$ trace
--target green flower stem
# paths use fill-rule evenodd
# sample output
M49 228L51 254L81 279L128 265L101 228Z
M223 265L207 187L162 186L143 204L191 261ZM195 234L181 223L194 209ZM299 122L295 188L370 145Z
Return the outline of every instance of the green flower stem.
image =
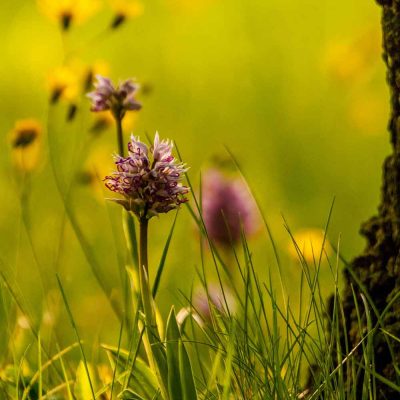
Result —
M148 269L148 219L145 217L141 217L139 220L140 229L139 256L139 273L140 289L142 301L143 310L145 315L146 323L148 329L152 329L155 323L155 318L152 305L152 298L150 290L149 282Z
M117 138L119 155L122 157L124 157L124 147L123 136L122 123L123 117L121 116L115 117L117 129Z
M145 271L148 276L148 224L148 220L145 216L140 218L140 248L139 261L140 265Z
M140 289L145 320L146 330L143 338L143 342L150 366L155 371L162 395L165 400L169 398L167 389L168 383L168 376L165 352L162 346L157 326L154 305L149 283L148 268L148 220L146 216L139 217L140 230L139 257L139 271Z

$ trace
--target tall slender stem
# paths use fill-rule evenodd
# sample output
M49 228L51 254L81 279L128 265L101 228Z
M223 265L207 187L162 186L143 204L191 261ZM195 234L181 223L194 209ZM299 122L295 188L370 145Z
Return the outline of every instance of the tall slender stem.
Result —
M144 347L151 367L155 371L163 399L169 400L169 396L166 388L168 387L166 358L164 349L160 344L161 341L157 325L154 305L148 278L148 220L146 216L147 212L139 218L140 232L139 255L139 274L142 303L145 319L146 329L143 338Z
M140 220L140 250L139 259L140 267L145 269L147 276L148 274L148 219L145 217L141 217Z
M152 299L150 291L149 283L148 268L148 219L144 216L139 218L140 233L139 254L139 276L141 296L142 300L143 310L146 316L147 325L150 326L154 323L154 315L152 305Z
M123 117L119 116L117 117L115 117L117 128L117 138L119 155L122 157L124 157L124 147L123 138L122 121Z

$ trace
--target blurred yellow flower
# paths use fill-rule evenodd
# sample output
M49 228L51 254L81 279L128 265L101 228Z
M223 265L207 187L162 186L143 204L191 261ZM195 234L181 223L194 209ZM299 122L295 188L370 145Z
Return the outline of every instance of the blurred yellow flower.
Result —
M108 76L110 72L110 68L108 63L106 61L102 60L98 60L91 64L92 65L86 67L85 75L83 79L83 92L86 93L90 90L91 90L94 83L95 77L97 75Z
M68 30L72 23L77 24L85 22L89 18L98 11L101 5L101 0L37 0L38 5L43 14L53 21L59 23L63 30Z
M355 41L339 41L330 43L327 48L323 61L323 67L332 77L342 81L350 81L364 77L376 63L376 60L379 60L379 55L381 51L380 32L374 28L365 32Z
M50 99L52 103L56 103L60 99L64 100L70 103L76 103L80 95L87 92L92 87L94 78L96 74L108 74L109 70L109 65L105 61L99 60L90 65L84 64L80 59L72 59L67 63L51 70L47 76L47 84L50 94Z
M289 253L294 259L298 260L299 256L297 250L299 250L304 257L307 263L313 263L315 259L318 263L318 261L323 244L324 244L324 251L328 254L327 255L331 254L331 246L326 238L324 243L324 231L320 229L314 228L309 228L300 230L294 233L293 236L296 246L291 238L288 245L288 249Z
M90 187L93 191L97 200L103 202L105 197L104 190L103 177L110 174L110 173L115 167L112 156L113 151L110 147L104 146L99 146L93 149L88 158L83 169L77 178L79 182L83 185Z
M42 126L36 119L24 119L22 120L16 121L14 128L10 133L10 139L12 159L15 167L22 171L28 172L34 170L38 164L40 155L41 147Z
M113 11L115 17L111 25L112 28L116 28L122 24L126 19L133 18L137 17L143 14L144 10L144 5L140 1L136 0L109 0L110 7Z
M53 103L57 102L60 98L72 103L76 101L82 91L82 84L83 66L78 63L71 63L71 64L60 66L52 70L48 75L47 81L50 94L51 102Z
M366 93L364 91L356 94L358 95L351 100L348 111L348 116L351 124L362 133L368 135L381 135L384 131L385 122L389 113L389 107L386 100L386 96L378 93Z
M91 126L90 131L94 134L100 134L104 131L109 130L116 129L116 123L114 118L110 110L100 112L92 113L93 122ZM135 127L138 116L138 113L126 113L123 119L122 123L123 131L129 134L133 129Z

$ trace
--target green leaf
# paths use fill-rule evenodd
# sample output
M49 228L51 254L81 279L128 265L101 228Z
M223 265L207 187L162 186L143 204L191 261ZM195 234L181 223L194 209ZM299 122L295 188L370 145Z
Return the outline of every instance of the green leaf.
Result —
M217 385L217 379L218 373L221 369L221 367L222 351L220 347L218 347L218 351L214 357L214 361L211 369L211 373L209 374L209 378L207 386L207 391L211 391L214 386Z
M180 380L181 378L183 396L182 399L185 400L193 400L197 399L197 395L194 380L193 373L188 355L184 346L182 340L179 340L179 358Z
M93 396L91 384L95 383L94 382L94 371L92 367L89 363L86 364L82 361L80 361L76 373L76 380L74 390L74 394L77 400L93 400ZM89 379L90 375L90 381ZM89 376L88 375L89 372Z
M144 265L139 267L140 293L141 291L143 309L145 318L146 330L143 339L144 346L150 365L154 368L159 384L160 389L164 397L168 399L168 392L167 388L168 384L168 371L166 355L164 344L161 341L156 320L156 315L153 298L151 292L147 272Z
M69 318L77 339L81 352L83 364L90 389L92 394L91 398L94 400L95 396L94 386L91 379L91 375L83 347L76 324L74 319L64 290L60 279L57 273L56 276L60 291L67 311ZM82 365L80 363L79 367Z
M181 339L179 328L176 321L176 317L174 307L172 307L169 315L167 324L166 333L166 351L167 355L168 375L168 390L171 400L179 400L183 399L182 394L180 373L179 362L179 342Z
M131 389L125 389L124 391L119 394L118 398L125 400L143 400L145 399Z
M230 390L232 375L233 363L233 359L235 351L235 325L233 321L232 322L230 329L229 339L225 364L225 372L223 380L223 389L222 400L229 400L230 396Z
M153 298L155 298L157 293L162 274L163 271L170 244L173 234L177 218L178 212L176 212L174 220L164 247L161 259L158 267L157 272L153 286L152 291Z
M152 399L158 391L158 382L155 374L141 358L137 357L135 360L130 382L131 386L135 388L135 393L146 399ZM128 350L120 349L118 355L118 348L116 347L105 345L101 346L106 350L113 368L116 368L117 372L116 376L120 375L127 370L129 354Z
M137 269L139 264L138 259L138 245L136 232L135 223L133 215L129 212L125 212L123 209L123 228L126 240L127 246L132 258L132 261Z

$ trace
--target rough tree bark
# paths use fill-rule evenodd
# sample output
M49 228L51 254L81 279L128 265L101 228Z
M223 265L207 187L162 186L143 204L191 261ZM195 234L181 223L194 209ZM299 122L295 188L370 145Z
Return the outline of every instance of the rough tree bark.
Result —
M391 95L391 113L388 126L393 152L384 160L381 200L377 215L371 218L361 226L360 232L367 240L367 245L362 254L354 259L351 264L352 269L367 290L380 314L400 289L400 259L399 255L400 247L400 0L376 0L382 9L383 58L387 66L387 81L390 87ZM396 374L391 354L382 333L378 330L374 337L375 365L376 371L393 382L399 384L400 377ZM352 346L356 345L360 339L358 321L353 299L351 285L357 288L357 284L353 279L350 273L345 271L345 287L343 295L344 310L347 318L347 332ZM394 303L383 320L385 329L400 339L400 300ZM400 399L400 394L393 391L384 384L377 381L377 399ZM395 340L390 340L396 361L400 363L400 343ZM364 308L360 301L360 309Z

